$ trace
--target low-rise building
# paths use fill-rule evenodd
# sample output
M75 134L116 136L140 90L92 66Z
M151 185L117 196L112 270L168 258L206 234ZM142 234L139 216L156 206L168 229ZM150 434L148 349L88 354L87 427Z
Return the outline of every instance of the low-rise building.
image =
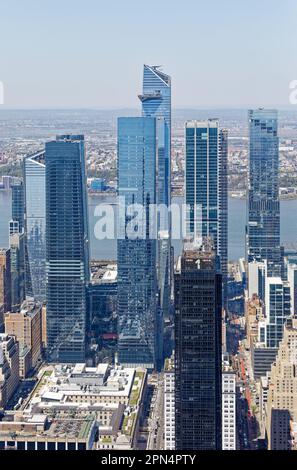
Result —
M72 417L65 418L57 417L51 418L45 414L28 414L21 412L12 413L6 412L0 423L0 450L91 450L95 448L97 437L98 439L98 426L94 415L82 418Z
M2 333L0 336L0 408L5 408L7 404L13 395L19 384L19 356L18 345L14 337Z
M43 413L49 416L61 417L65 418L71 416L83 418L94 414L99 426L99 437L95 448L106 449L119 449L126 450L135 448L137 443L139 422L142 412L143 397L146 389L147 371L140 368L125 368L121 366L112 367L107 364L100 364L96 367L88 367L84 364L68 365L64 363L52 366L46 366L40 372L38 381L29 398L23 408L26 413L33 414L39 414Z

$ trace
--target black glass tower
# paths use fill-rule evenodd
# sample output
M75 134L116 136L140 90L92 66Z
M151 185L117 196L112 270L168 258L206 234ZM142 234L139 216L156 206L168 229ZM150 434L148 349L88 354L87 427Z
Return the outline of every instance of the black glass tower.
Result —
M46 260L48 360L56 362L85 362L86 299L86 287L89 280L88 227L86 184L84 144L84 137L79 135L63 135L57 137L55 141L47 142L45 151L46 173Z
M175 284L176 317L175 326L175 449L180 450L219 450L221 446L221 321L222 299L222 276L219 269L218 259L209 242L205 241L199 248L192 243L185 243L179 265L176 273Z

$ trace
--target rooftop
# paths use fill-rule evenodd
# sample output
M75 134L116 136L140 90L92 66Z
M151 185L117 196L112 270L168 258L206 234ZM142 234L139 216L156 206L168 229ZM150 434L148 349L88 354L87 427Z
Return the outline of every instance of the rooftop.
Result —
M95 423L95 418L93 414L83 418L61 418L61 417L52 419L44 414L27 414L20 412L14 414L7 412L0 423L0 436L11 435L13 434L15 439L18 438L27 438L31 436L37 436L45 438L52 438L56 439L63 438L67 438L67 440L87 440L90 434L91 429Z

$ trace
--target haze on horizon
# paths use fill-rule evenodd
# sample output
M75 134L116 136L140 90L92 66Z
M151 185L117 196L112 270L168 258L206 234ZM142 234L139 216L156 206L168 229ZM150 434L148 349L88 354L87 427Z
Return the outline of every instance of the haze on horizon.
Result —
M143 63L162 64L163 70L172 77L173 108L218 107L279 106L289 107L289 82L297 78L296 59L297 30L296 26L297 4L296 0L267 0L243 2L214 0L210 3L200 0L151 0L142 3L136 0L115 0L111 2L100 0L71 0L44 2L33 0L4 0L0 10L0 80L4 85L4 108L139 108L137 96L141 89Z

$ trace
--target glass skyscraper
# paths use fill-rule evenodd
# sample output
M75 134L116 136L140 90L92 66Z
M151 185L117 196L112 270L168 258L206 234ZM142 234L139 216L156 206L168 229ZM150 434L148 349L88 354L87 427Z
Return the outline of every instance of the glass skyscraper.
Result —
M23 163L25 211L25 288L26 296L42 302L46 301L46 250L45 227L45 207L46 203L45 198L45 153L42 151L25 158Z
M186 221L187 235L197 240L203 237L211 237L220 260L224 289L224 300L226 300L226 284L228 272L228 196L227 173L228 146L227 141L228 137L226 129L220 129L218 119L210 119L201 121L190 121L186 122L185 136L186 140L185 185L186 203L189 208Z
M156 203L157 151L157 132L156 119L151 117L127 117L118 119L118 185L119 207L118 248L118 305L119 337L118 346L120 363L132 365L142 365L150 369L155 367L157 354L156 350L158 342L156 329L157 319L157 272L156 268L157 244L156 238L150 236L149 232L154 223L149 216L149 206ZM143 208L143 213L134 229L138 228L136 236L130 224L135 223L135 211L137 207L132 204L139 204L139 208Z
M46 272L47 288L47 326L48 360L56 362L85 362L86 306L86 289L89 279L88 224L85 164L84 137L80 135L63 135L57 137L55 141L47 142L45 150L46 172Z
M166 74L157 66L144 65L143 72L143 90L139 98L142 104L142 115L145 117L158 117L157 124L158 154L157 171L157 204L163 204L168 208L171 203L171 78ZM171 219L170 214L160 211L158 218L158 225L157 230L160 238L168 237L167 246L164 246L164 240L158 242L162 245L157 252L163 251L163 255L162 259L158 259L158 264L163 264L159 269L159 278L160 306L165 317L169 314L170 302L171 268ZM167 251L164 258L164 249Z
M221 336L222 280L218 259L208 240L204 240L202 246L198 247L193 243L185 243L182 255L177 266L175 277L175 429L175 450L221 450L221 415L222 391L221 380L222 340Z
M161 142L161 135L158 136L159 140L158 171L158 190L157 195L158 203L163 203L170 206L170 188L171 158L171 78L160 70L158 66L154 66L144 65L143 74L143 93L139 97L142 103L142 116L147 117L164 118L163 142ZM161 227L161 229L166 229L166 227Z
M259 261L267 260L267 267L268 275L281 275L282 271L282 259L280 243L280 214L279 191L278 176L279 178L279 148L277 110L268 110L260 108L256 110L250 110L248 114L249 124L249 173L248 196L248 220L246 232L246 257L248 262L255 260Z
M12 220L19 223L18 224L19 228L19 232L22 233L24 229L24 186L22 181L20 180L12 185L11 189L12 191Z

